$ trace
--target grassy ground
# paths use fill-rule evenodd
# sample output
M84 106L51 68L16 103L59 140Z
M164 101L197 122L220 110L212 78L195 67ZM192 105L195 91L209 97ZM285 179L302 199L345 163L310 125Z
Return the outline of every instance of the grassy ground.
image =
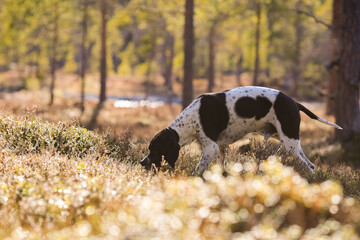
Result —
M118 135L115 139L108 135L99 135L70 123L48 123L32 117L10 117L2 115L0 119L1 144L0 171L0 238L15 239L72 239L77 238L104 239L150 239L154 238L167 239L265 239L309 239L329 237L336 239L357 239L360 228L359 173L344 169L341 173L340 168L320 170L314 175L310 176L300 166L295 166L299 173L295 172L292 167L285 167L276 156L269 156L276 148L269 143L253 140L250 144L239 147L233 147L228 154L228 177L223 177L221 169L215 165L202 178L189 176L199 156L187 150L182 151L175 172L166 167L156 174L144 171L137 163L146 152L146 144L141 143L128 134ZM294 166L293 161L283 152L281 156L285 164Z
M158 108L116 109L111 102L107 102L101 112L94 132L80 126L86 127L96 103L87 102L85 114L80 114L78 100L65 98L58 91L56 103L50 110L47 105L47 93L43 90L1 93L0 100L0 219L0 239L72 239L76 238L103 239L230 239L321 239L358 239L360 230L360 172L347 163L341 146L332 140L333 129L302 115L301 133L302 145L306 154L317 166L316 174L311 175L296 161L285 152L277 152L280 143L274 139L264 142L262 136L251 135L230 147L227 156L227 170L231 175L224 178L216 165L202 178L190 176L200 157L200 150L196 144L183 148L174 171L165 165L156 175L145 171L137 164L147 152L147 145L155 133L168 126L181 111L179 105L168 105ZM304 103L317 114L325 117L322 104Z

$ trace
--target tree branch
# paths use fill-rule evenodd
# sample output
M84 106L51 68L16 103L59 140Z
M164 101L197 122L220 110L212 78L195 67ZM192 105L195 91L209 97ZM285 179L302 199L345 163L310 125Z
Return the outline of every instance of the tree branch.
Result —
M166 9L162 9L160 10L156 8L152 7L147 7L141 6L137 5L139 6L135 6L132 8L143 12L159 15L158 14L168 13L166 14L177 15L183 15L184 13L184 11L182 10L176 9L178 10Z
M315 16L312 12L308 12L303 10L297 9L292 9L290 10L294 11L299 14L302 14L311 18L317 23L321 24L322 25L323 25L329 29L333 29L337 27L337 26L330 24L327 23Z

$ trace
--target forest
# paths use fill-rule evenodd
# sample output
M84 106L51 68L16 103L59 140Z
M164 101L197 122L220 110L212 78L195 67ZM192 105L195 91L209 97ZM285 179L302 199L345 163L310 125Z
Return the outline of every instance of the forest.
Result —
M87 73L99 73L102 68L109 74L121 76L138 76L151 83L156 77L162 77L164 84L171 91L173 78L181 81L184 77L183 68L184 60L183 1L96 1L92 0L76 1L9 1L3 0L1 12L1 67L3 71L13 67L23 73L22 77L24 82L22 87L26 87L29 78L35 78L41 86L50 84L46 79L59 71L66 74L77 74L81 77ZM193 74L196 79L208 79L207 90L212 91L216 81L226 81L218 77L235 76L237 85L244 85L242 75L248 73L252 75L251 85L263 84L288 87L293 93L308 96L317 96L316 91L323 91L327 86L327 75L326 64L330 64L330 53L328 49L331 39L331 15L332 1L308 1L300 0L288 1L272 0L268 1L197 1L194 7L194 46L195 52L193 61L194 69ZM101 60L106 61L106 66L102 66Z
M0 219L0 239L115 239L322 239L358 239L360 234L360 2L356 0L138 0L0 0ZM315 174L311 174L290 154L280 147L280 141L253 134L231 145L225 157L227 178L215 162L200 178L191 174L201 158L201 148L196 142L182 149L174 170L165 163L156 173L143 169L139 163L149 152L148 146L154 135L166 127L195 99L204 93L219 92L238 87L252 85L278 89L304 105L317 115L340 126L343 130L333 129L301 114L300 139L305 153L316 166Z

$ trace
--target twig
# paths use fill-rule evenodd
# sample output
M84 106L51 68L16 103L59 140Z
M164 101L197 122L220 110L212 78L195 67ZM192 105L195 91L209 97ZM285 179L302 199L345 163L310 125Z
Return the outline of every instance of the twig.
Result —
M299 84L301 85L312 89L316 91L319 96L324 97L330 99L334 99L334 98L333 94L328 93L326 90L323 90L321 89L317 86L313 84L307 83L301 83L303 84Z
M311 18L314 19L315 22L325 26L329 29L333 29L337 27L337 26L330 24L327 23L315 16L313 13L298 9L290 9L292 10L299 14L302 14Z
M133 9L148 13L157 14L161 14L165 13L173 15L183 14L185 13L181 10L164 9L160 9L152 7L136 6L134 6Z

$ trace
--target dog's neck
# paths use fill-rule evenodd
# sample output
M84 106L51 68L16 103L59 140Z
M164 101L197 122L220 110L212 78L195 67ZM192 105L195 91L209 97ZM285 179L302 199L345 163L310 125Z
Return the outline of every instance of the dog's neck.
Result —
M196 129L200 129L200 124L198 116L195 114L193 114L194 111L198 111L199 106L199 102L197 98L191 105L190 105L170 124L169 128L175 130L179 137L179 142L180 147L182 147L193 142L196 138Z
M192 131L185 131L185 130L184 126L183 128L175 126L177 125L171 125L167 128L174 130L175 133L177 133L179 139L178 144L182 147L188 144L189 144L195 140L195 136L190 132ZM186 130L190 130L191 129L186 129Z

